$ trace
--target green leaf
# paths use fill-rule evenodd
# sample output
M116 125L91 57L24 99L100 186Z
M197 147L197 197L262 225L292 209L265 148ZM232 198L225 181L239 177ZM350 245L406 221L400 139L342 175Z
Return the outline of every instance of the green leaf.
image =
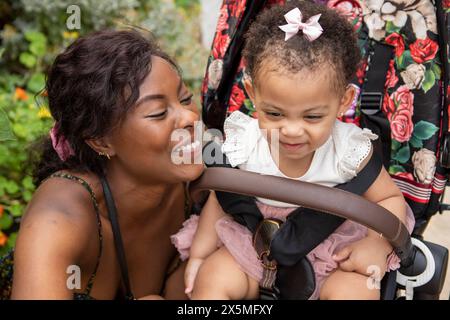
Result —
M9 214L4 213L0 218L0 230L5 230L10 228L13 222L13 220Z
M27 89L32 92L35 93L36 93L44 89L45 85L45 75L42 73L35 73L30 79L27 84Z
M388 34L397 33L399 32L400 28L396 26L390 21L386 22L386 24L385 29Z
M33 183L32 178L29 176L25 177L22 181L22 185L25 189L30 190L34 190L34 186L35 187Z
M9 120L5 112L1 109L0 110L0 141L12 140L16 139L15 138L12 131Z
M10 180L6 182L4 186L7 193L9 194L13 194L17 193L20 189L16 182L12 180Z
M410 143L412 147L417 148L418 148L418 149L423 147L423 143L422 140L413 135L412 135L409 141L409 143Z
M426 70L424 80L422 84L422 88L425 93L435 85L436 80L435 73L431 70Z
M423 120L421 120L414 126L413 135L417 138L421 140L427 140L431 138L439 129L438 127L431 123Z
M13 217L18 217L22 216L23 210L23 205L20 204L20 203L16 203L12 205L11 205L9 209Z
M45 55L46 51L46 44L44 43L38 42L34 42L30 44L29 49L31 52L32 53L38 57L41 57Z
M32 68L36 63L36 57L30 53L28 52L22 52L19 57L19 61L28 68Z
M395 59L396 61L396 65L399 70L403 70L407 68L406 67L414 62L411 56L411 54L409 50L405 50L400 57L396 57Z
M24 35L27 40L31 43L42 43L46 44L47 39L43 33L36 31L26 31Z
M16 242L17 236L17 232L14 232L10 234L7 241L7 246L9 249L14 247Z
M389 168L389 173L393 175L394 174L401 172L406 172L406 171L403 166L399 165L391 165Z
M253 104L250 99L245 99L244 102L245 107L250 111L254 112L255 110L254 106L253 105Z
M407 145L398 150L398 151L393 157L394 160L396 160L401 163L405 163L409 160L410 156L410 150L409 145Z
M391 150L394 151L398 150L401 146L401 143L393 139L391 145Z
M432 70L434 74L436 79L440 79L441 77L441 68L438 64L434 63L433 62L431 69Z
M32 199L33 193L31 191L27 190L25 190L22 195L24 200L27 202L28 202Z

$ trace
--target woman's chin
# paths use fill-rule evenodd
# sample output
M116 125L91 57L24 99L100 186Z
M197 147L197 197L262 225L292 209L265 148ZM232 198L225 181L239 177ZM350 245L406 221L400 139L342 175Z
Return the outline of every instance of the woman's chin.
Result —
M177 166L180 171L181 173L182 171L182 180L186 182L195 180L196 179L200 177L204 170L204 166L202 162L201 164L185 164Z

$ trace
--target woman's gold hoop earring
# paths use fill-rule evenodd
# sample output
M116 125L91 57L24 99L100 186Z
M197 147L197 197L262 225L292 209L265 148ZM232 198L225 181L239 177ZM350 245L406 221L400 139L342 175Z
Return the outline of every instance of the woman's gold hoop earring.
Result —
M109 159L107 160L110 160L110 155L107 153L101 152L97 153L101 156L105 156Z

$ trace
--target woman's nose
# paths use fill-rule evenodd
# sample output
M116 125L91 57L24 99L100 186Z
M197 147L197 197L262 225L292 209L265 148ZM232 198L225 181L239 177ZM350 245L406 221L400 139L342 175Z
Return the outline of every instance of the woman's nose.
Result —
M195 122L199 121L199 113L196 108L196 106L195 106L188 108L186 106L180 105L181 106L177 108L177 123L176 127L179 128L187 128L194 127L195 123Z

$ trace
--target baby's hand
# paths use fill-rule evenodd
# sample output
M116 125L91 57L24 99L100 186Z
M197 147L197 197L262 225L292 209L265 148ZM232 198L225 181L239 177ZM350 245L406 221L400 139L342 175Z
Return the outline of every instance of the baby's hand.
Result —
M188 297L191 298L191 295L196 277L199 269L201 265L204 261L204 259L198 258L190 258L188 261L185 271L184 279L185 283L185 288L186 286L185 292Z
M385 240L376 238L371 236L368 236L349 245L332 256L334 260L339 263L339 268L344 271L351 272L356 272L368 276L372 276L376 272L382 278L387 268L387 257L392 250ZM377 270L373 270L374 266Z

